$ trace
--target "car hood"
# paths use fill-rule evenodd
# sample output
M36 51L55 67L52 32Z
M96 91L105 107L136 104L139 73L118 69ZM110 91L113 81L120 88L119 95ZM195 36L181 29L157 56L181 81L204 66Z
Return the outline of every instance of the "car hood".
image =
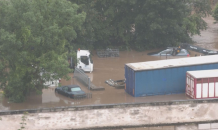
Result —
M82 95L86 93L82 91L77 91L75 92L71 92L72 94L77 95Z

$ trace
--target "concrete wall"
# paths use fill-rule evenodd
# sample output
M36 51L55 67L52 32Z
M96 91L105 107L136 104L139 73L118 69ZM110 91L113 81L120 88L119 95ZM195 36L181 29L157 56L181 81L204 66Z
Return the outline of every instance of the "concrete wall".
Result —
M217 103L218 101L218 99L202 99L194 100L196 99L191 99L189 100L180 100L164 102L159 102L141 103L128 103L114 104L110 104L92 105L77 106L63 107L65 106L61 107L48 108L36 109L30 109L18 110L4 111L0 111L0 115L8 115L19 114L23 114L24 112L33 113L45 113L52 112L69 111L76 111L89 110L102 109L119 108L137 107L148 106L157 106L174 105L189 104L194 105L204 103Z
M142 103L120 104L98 105L87 106L67 107L48 108L42 109L23 110L13 111L1 111L0 114L1 119L0 122L1 123L0 128L19 128L22 117L24 112L28 112L26 123L27 123L26 128L37 129L45 128L52 129L96 129L100 130L105 129L117 129L130 128L149 127L172 126L182 126L184 127L178 127L178 130L187 130L184 126L194 124L203 124L198 126L198 130L208 130L210 125L210 129L214 127L212 130L216 130L217 125L213 123L218 123L218 113L216 112L218 108L218 99L207 99L205 100L188 100L180 101L162 102ZM207 129L200 129L205 128Z

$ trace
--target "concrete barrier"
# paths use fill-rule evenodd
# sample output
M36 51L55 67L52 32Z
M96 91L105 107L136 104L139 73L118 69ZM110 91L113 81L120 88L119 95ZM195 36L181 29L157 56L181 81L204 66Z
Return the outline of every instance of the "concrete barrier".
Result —
M142 125L138 126L140 125L133 126L135 125L127 126L129 125L124 126L120 126L106 127L100 127L90 128L74 129L70 129L73 130L120 130L132 128L138 129L136 128L143 128L146 130L150 130L149 127L155 127L170 126L174 126L174 129L177 130L177 127L180 126L196 125L196 129L193 130L217 130L217 127L213 127L213 125L217 125L218 120L214 120L212 121L206 121L190 122L184 122L172 123L156 124ZM203 126L201 125L207 125L206 128L210 128L208 129L202 129L205 128L205 126ZM159 128L158 130L163 130ZM145 126L147 129L144 128ZM164 130L166 130L165 128Z
M141 103L130 103L112 104L106 104L92 105L74 106L69 106L63 107L65 106L59 107L48 108L32 109L14 110L4 111L0 111L0 115L6 115L19 114L23 114L24 112L33 113L46 113L50 112L67 111L80 111L84 110L101 109L119 108L135 107L146 106L156 106L173 105L190 104L191 106L195 106L196 104L207 103L214 103L218 102L218 99L199 99L197 100L192 99L188 100L179 100L164 102L159 102Z

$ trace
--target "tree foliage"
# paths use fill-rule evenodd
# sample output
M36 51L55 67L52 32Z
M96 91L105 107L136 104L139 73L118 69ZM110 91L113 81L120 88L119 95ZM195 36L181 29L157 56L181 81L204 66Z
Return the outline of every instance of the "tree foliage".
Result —
M113 46L118 46L124 49L133 48L138 50L142 50L151 48L176 45L177 43L190 41L190 36L196 34L200 34L200 31L206 29L207 26L205 22L202 18L206 16L211 13L211 10L209 0L115 0L70 0L71 2L79 5L81 11L85 11L87 14L86 22L84 23L82 35L73 41L74 44L79 44L88 45L94 48L103 48Z
M213 16L216 22L214 23L217 23L218 19L218 3L217 3L213 11Z
M13 101L18 102L23 101L26 95L31 91L35 91L40 93L43 87L43 83L51 79L57 79L61 77L67 78L66 74L69 72L67 58L75 55L72 50L77 48L88 49L94 49L110 47L118 47L121 49L127 49L131 48L139 50L168 46L175 46L177 43L190 41L190 35L199 34L201 30L206 29L207 25L202 18L211 13L209 0L0 0L0 74L0 86L4 91L6 97ZM217 10L215 8L214 15L215 19L218 19Z
M15 102L20 102L24 100L26 95L31 91L41 92L44 82L52 79L54 80L62 77L67 78L67 75L70 71L68 67L69 65L67 61L68 51L72 49L69 43L78 36L75 30L79 30L85 19L85 12L77 13L78 6L66 0L1 0L0 3L0 60L0 77L1 87L4 91L6 97Z

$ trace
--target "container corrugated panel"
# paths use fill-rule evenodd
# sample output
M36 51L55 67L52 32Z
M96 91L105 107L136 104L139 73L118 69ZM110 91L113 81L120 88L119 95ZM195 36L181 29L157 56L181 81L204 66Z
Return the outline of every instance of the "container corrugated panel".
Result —
M152 68L153 67L144 65L145 68L150 68L145 70L142 66L141 71L137 68L137 70L133 70L135 69L130 67L133 67L127 63L125 68L126 84L126 92L133 96L138 97L142 96L155 95L163 95L170 94L185 93L186 83L186 71L201 70L218 69L218 61L218 56L216 56L217 59L213 59L215 61L209 60L210 61L205 63L201 61L200 64L184 64L184 62L186 58L180 58L184 60L182 60L182 66L178 65L165 67L158 65L161 67L157 67L152 69ZM205 59L205 57L209 57L210 56L206 56L202 58ZM170 63L170 59L166 62ZM128 75L133 75L134 73L135 77L134 76L130 76ZM197 58L201 60L203 59L199 58ZM176 61L173 58L174 62ZM217 61L217 63L213 63ZM143 66L141 62L140 65L142 65ZM134 94L132 94L133 92L134 90ZM214 56L211 57L214 58Z
M125 72L126 72L128 73L125 73L126 81L127 81L126 84L125 91L129 94L133 96L135 96L135 72L130 68L126 66L125 67Z

